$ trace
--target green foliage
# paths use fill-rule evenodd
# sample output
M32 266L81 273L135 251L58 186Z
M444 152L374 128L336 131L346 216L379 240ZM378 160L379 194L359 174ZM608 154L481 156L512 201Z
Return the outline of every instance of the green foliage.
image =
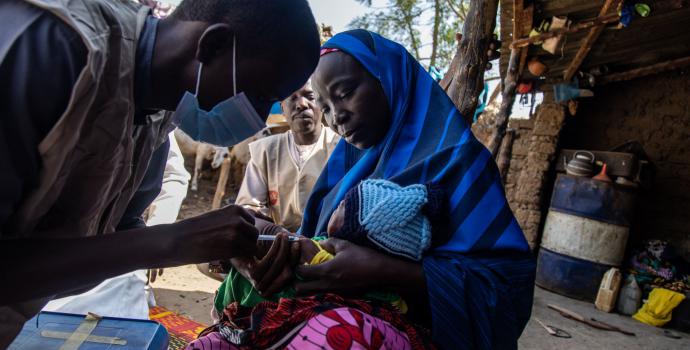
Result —
M349 28L360 28L377 32L406 46L409 51L420 61L427 65L433 65L442 70L447 69L455 53L456 45L455 34L461 31L469 4L469 0L385 0L384 6L377 6L380 2L369 0L356 0L364 5L371 8L372 12L356 18L349 24Z

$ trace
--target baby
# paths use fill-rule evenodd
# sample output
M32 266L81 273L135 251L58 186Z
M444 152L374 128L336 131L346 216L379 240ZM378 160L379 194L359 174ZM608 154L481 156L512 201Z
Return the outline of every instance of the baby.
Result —
M442 213L444 213L445 199L441 189L432 184L423 185L416 184L403 187L387 180L371 179L362 181L359 185L349 191L331 216L327 229L328 236L347 240L357 244L379 249L393 255L417 261L421 260L425 251L433 244L437 245L446 239L442 233Z
M313 265L325 262L333 258L332 254L321 248L319 242L327 236L347 240L359 245L370 247L398 257L419 261L430 247L444 242L447 236L443 234L443 216L446 199L443 192L434 185L415 184L404 187L390 181L377 179L371 179L363 181L349 191L331 216L326 232L312 239L300 239L300 263ZM228 276L219 289L215 301L216 312L221 312L229 304L236 301L242 306L251 307L265 300L237 270L231 269ZM406 307L399 297L390 293L375 292L364 297L391 302L404 312ZM294 296L294 290L289 287L267 299L276 301L280 298L289 298Z

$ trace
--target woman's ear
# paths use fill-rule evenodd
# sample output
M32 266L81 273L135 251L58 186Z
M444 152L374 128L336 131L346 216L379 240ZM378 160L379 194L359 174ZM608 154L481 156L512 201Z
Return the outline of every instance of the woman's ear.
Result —
M215 58L221 55L227 50L232 48L233 42L233 33L229 25L224 23L210 25L202 34L198 43L196 55L197 60L205 64L210 63Z

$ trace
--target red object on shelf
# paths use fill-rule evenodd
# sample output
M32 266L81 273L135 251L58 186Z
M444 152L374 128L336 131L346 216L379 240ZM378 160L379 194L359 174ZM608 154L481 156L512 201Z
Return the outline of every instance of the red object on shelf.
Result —
M594 180L602 181L607 182L612 182L611 178L608 177L607 172L607 165L605 162L603 165L600 173L593 177Z

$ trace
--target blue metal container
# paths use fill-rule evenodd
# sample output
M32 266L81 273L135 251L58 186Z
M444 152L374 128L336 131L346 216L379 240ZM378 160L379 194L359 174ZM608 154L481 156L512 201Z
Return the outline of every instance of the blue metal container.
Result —
M77 348L81 350L164 350L168 348L169 335L163 326L153 321L104 317L98 321L95 327L88 334L84 342ZM66 343L66 338L73 334L85 319L85 315L80 315L50 312L42 312L25 323L21 332L9 347L8 350L44 350L59 349Z
M609 270L611 266L580 259L553 252L543 247L539 250L536 277L536 283L541 287L562 295L577 299L589 301L595 300L601 280L605 272Z
M620 266L623 258L631 224L636 193L635 189L586 178L561 174L557 178L549 212L546 219L537 266L536 284L557 293L581 300L594 301L603 275L609 268Z

